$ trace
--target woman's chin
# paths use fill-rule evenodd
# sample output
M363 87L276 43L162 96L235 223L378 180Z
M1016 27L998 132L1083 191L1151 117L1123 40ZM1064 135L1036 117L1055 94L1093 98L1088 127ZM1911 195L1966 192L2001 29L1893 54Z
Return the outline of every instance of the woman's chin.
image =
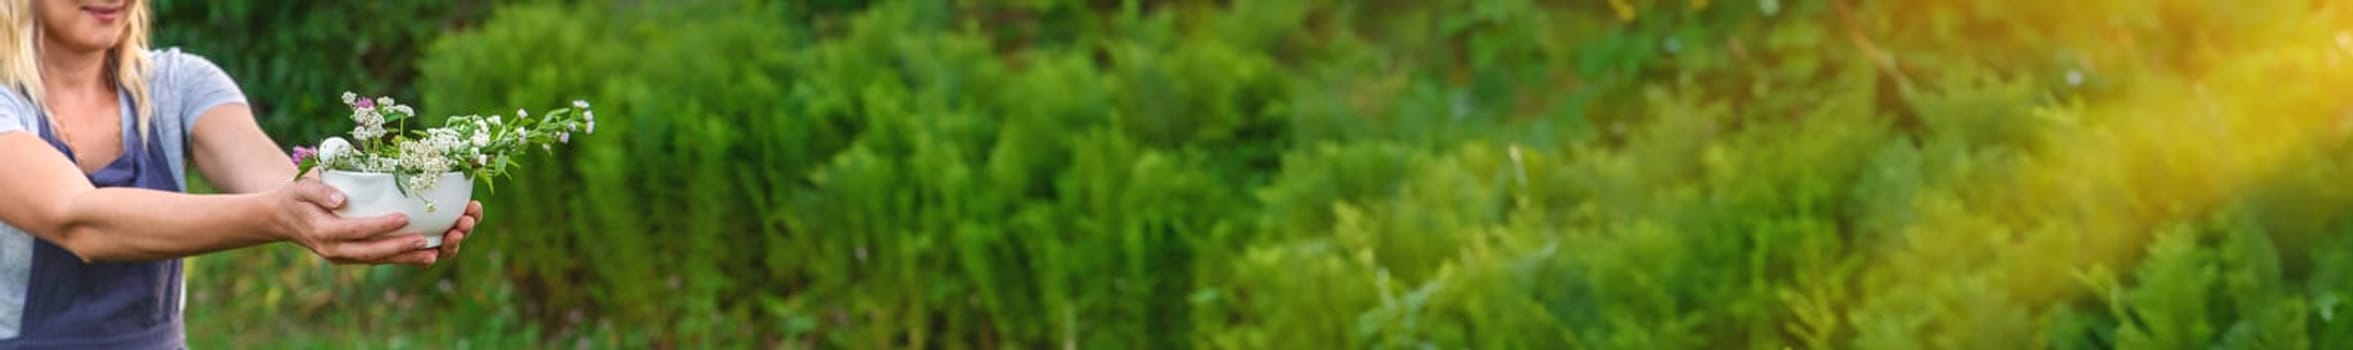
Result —
M116 47L121 43L119 35L107 35L98 33L108 33L103 31L92 31L95 33L84 35L76 35L77 39L72 39L70 43L66 43L69 49L86 52L95 51L105 51ZM120 33L120 30L116 30L111 33Z

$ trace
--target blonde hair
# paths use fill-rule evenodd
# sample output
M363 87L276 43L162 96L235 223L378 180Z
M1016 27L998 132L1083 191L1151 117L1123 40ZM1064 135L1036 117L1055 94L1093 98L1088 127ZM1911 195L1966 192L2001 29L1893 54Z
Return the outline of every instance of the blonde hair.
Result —
M0 0L8 3L0 8L0 84L20 90L32 105L46 114L51 111L42 102L45 95L39 63L41 32L32 0ZM149 33L151 13L145 0L134 0L126 4L125 30L116 47L108 50L106 68L112 72L113 80L130 96L140 139L146 140L151 132L152 109L146 76L150 63L146 54L149 48ZM56 127L56 118L51 117L52 128Z

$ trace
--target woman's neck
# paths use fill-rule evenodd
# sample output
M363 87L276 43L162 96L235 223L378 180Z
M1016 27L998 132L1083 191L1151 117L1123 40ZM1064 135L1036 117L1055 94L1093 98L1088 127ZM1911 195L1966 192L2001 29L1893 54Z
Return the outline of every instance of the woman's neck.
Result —
M50 42L38 53L43 87L49 98L65 101L77 101L95 98L110 97L114 90L106 70L107 63L106 50L83 50L67 49L68 45Z

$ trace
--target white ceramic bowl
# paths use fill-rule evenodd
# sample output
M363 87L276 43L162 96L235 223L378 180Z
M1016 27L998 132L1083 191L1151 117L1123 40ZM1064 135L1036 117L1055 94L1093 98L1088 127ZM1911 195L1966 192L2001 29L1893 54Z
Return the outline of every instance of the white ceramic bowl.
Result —
M414 193L415 196L404 195L397 186L396 177L386 173L366 173L329 170L319 176L324 183L341 191L346 197L345 206L335 212L341 217L352 218L378 216L393 213L405 213L410 223L399 231L425 235L429 247L440 247L443 234L453 227L471 200L472 186L465 173L451 172L440 175L435 186L424 193ZM426 199L431 200L434 205L429 210Z

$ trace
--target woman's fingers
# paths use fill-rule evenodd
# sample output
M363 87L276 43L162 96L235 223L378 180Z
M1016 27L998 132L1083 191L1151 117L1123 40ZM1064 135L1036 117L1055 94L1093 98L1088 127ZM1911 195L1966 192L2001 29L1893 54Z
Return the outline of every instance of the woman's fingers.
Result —
M478 211L473 211L461 217L458 223L453 228L453 230L463 232L472 232L480 219L480 215Z
M439 247L439 251L445 255L453 256L458 252L460 244L466 238L467 234L459 231L453 230L444 235L443 244Z
M296 196L300 200L316 204L322 208L330 210L341 208L344 204L346 198L343 193L314 179L305 179L294 184Z
M463 241L477 226L482 215L482 204L477 201L469 201L467 208L452 230L444 234L444 243L441 247L442 257L454 257L459 250Z
M466 235L473 232L473 216L461 216L461 218L456 218L456 228L449 228L449 233L442 233L442 256L447 256L447 254L456 254L456 247L466 242Z
M335 216L331 213L324 213L324 220L330 220L338 222L341 226L334 226L325 239L335 241L366 240L389 236L395 233L409 223L404 213L394 213L372 217L346 219Z
M412 265L421 267L433 265L438 259L439 252L432 250L416 250L402 253L400 253L383 259L360 261L349 261L346 263L393 264Z
M330 248L320 252L324 255L331 254L330 259L340 262L355 263L431 263L431 257L419 261L410 256L417 252L434 253L434 251L422 249L426 242L423 235L403 234L386 236L370 239L341 240L329 243ZM409 258L406 262L399 259Z
M397 213L374 217L346 219L337 217L331 213L320 212L315 219L322 223L313 227L323 228L317 234L314 251L326 258L341 263L383 263L399 254L421 250L426 243L424 236L416 234L397 234L407 223L406 215Z
M289 185L286 191L290 198L283 207L281 216L289 219L287 238L310 248L313 252L330 261L341 264L389 264L430 265L441 256L441 250L425 248L426 235L400 232L409 222L405 214L396 213L364 218L342 218L331 211L345 204L346 199L342 193L314 179L306 179Z

